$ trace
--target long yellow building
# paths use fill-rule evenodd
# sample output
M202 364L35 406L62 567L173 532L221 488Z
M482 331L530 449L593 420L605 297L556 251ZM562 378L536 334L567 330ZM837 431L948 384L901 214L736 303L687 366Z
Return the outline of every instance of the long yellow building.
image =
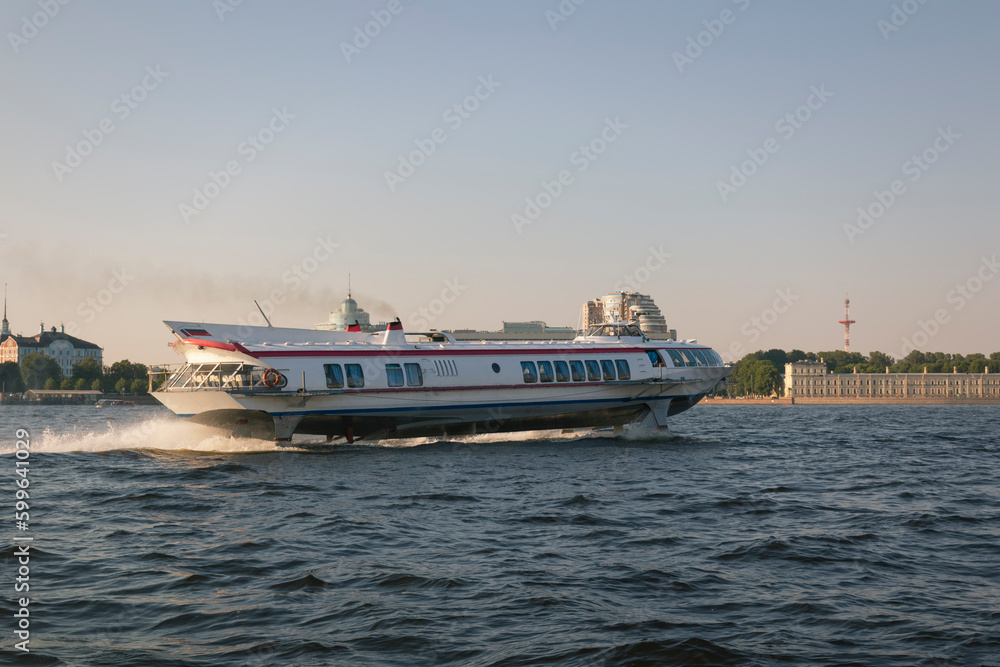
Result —
M1000 398L1000 374L978 373L889 373L887 367L887 373L828 373L825 363L812 361L803 361L785 364L785 396L792 398L817 398L821 397L852 398Z

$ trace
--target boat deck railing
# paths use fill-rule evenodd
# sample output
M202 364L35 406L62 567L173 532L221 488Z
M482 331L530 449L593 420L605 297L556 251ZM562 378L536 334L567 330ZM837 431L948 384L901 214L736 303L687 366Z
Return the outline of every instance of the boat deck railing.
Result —
M285 387L287 382L284 374L279 372L275 381L274 374L266 378L268 371L279 370L243 362L213 362L209 363L189 363L160 365L149 368L149 390L165 392L199 391L252 392L260 391L269 392L279 391Z

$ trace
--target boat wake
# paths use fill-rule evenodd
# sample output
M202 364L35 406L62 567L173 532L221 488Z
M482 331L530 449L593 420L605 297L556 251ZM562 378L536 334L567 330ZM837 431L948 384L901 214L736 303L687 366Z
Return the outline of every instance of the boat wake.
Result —
M469 435L459 435L366 441L362 440L358 441L361 445L403 448L431 445L443 442L473 445L479 445L514 442L522 443L531 442L548 442L571 441L596 437L594 431L581 429L573 431L547 430L512 432L504 432ZM297 444L297 440L293 438L293 444Z
M651 432L639 429L630 429L623 435L614 435L610 429L561 431L553 430L382 440L360 440L352 447L341 440L328 443L322 436L295 436L291 444L279 446L268 440L231 437L213 428L165 416L127 423L108 421L105 428L83 427L58 432L50 427L33 435L32 451L38 453L102 452L120 450L149 450L247 453L285 451L312 451L350 447L408 448L432 445L443 442L458 443L472 446L506 442L570 442L578 440L602 439L643 440L663 437L663 433ZM13 453L12 443L8 446L0 446L0 455Z
M103 430L92 426L57 432L52 427L32 435L32 452L40 453L101 452L105 451L147 449L160 450L221 452L264 452L277 450L273 442L255 439L231 437L211 428L179 420L172 417L157 417L137 422L123 422L109 421ZM14 449L3 446L0 453L10 453Z
M374 446L402 448L432 445L444 442L473 446L500 443L563 442L592 440L647 441L660 441L671 435L666 431L636 424L626 426L623 432L616 433L613 428L520 431L516 432L503 432L469 435L460 435L379 440L357 440L357 446ZM293 445L300 445L299 435L293 438ZM333 446L344 445L344 440L333 442ZM301 442L307 448L313 448L312 443Z

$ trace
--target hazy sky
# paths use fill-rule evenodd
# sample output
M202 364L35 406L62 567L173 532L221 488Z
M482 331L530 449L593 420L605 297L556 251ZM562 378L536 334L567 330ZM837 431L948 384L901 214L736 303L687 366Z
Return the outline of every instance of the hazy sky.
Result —
M174 361L163 319L244 320L255 312L251 299L279 301L271 317L276 326L312 326L341 302L351 272L354 297L379 320L398 315L411 326L498 328L502 320L545 320L551 325L577 325L582 302L631 283L654 298L673 328L730 356L772 347L825 350L842 348L843 295L851 293L854 349L899 355L905 346L960 353L997 351L1000 298L997 165L1000 148L1000 3L991 0L613 2L609 0L284 2L224 0L84 2L6 0L0 7L3 152L0 161L0 281L10 283L8 314L16 333L60 324L105 348L105 360Z

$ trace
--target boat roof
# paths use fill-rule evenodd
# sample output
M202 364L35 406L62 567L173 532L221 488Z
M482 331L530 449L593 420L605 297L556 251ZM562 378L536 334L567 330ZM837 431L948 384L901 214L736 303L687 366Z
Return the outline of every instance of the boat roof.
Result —
M401 334L387 341L385 332L370 333L275 327L258 327L229 324L164 321L177 338L173 344L249 356L277 356L284 351L301 353L306 351L357 350L462 350L482 352L487 349L504 350L577 349L593 345L638 348L703 347L694 340L676 341L652 341L641 335L627 335L639 329L630 323L610 323L593 328L585 334L572 340L537 340L519 341L455 340L450 334L434 330L387 332Z

